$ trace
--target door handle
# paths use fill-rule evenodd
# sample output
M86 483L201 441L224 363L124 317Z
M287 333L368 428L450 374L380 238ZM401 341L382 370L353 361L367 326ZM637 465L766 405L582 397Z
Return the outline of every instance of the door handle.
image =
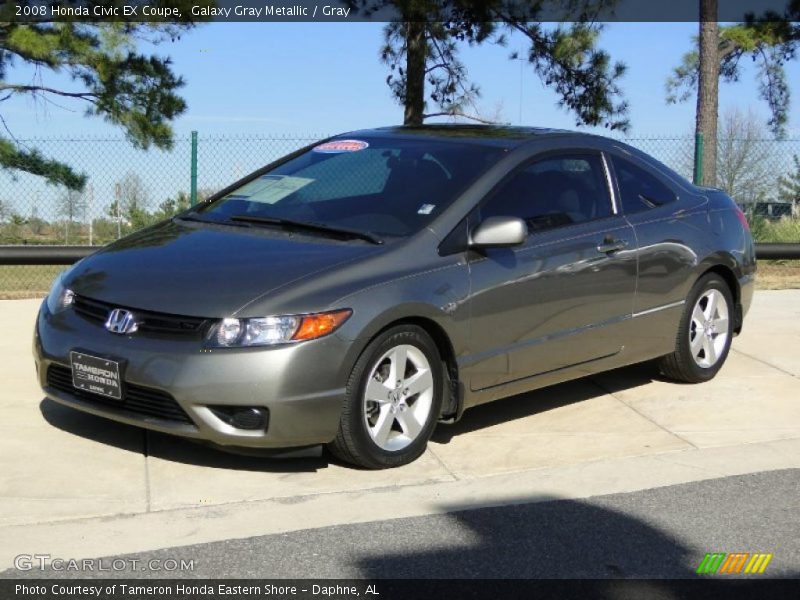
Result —
M608 254L625 249L629 245L626 241L618 239L610 238L605 238L603 242L596 247L597 251L601 253Z

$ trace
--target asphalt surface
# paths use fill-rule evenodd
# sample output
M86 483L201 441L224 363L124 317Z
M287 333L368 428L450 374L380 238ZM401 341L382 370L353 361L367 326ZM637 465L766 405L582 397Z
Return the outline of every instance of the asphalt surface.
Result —
M796 502L800 495L800 469L790 469L714 479L635 492L574 500L521 499L518 505L462 511L455 505L448 514L392 519L393 505L385 505L386 520L223 541L106 558L134 558L143 563L152 559L193 559L194 571L170 572L169 577L296 578L693 578L705 552L766 552L774 554L765 576L800 578L800 525ZM65 578L86 577L88 573L5 570L0 577L40 576ZM103 577L148 576L141 572L104 572Z

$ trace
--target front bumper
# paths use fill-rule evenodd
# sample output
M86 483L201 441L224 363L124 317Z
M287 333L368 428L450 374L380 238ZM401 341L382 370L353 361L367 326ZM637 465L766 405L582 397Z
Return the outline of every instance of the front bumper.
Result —
M50 314L44 302L38 316L34 336L34 353L40 385L49 399L73 408L128 424L167 433L208 441L218 445L258 448L285 448L327 443L336 437L348 370L346 363L352 344L334 334L317 340L283 346L239 349L204 349L199 339L171 339L161 336L111 334L98 324L87 320L68 309L56 315ZM121 375L126 386L172 398L189 419L177 419L138 412L121 403L80 393L62 385L55 386L53 376L61 365L62 382L65 368L70 368L70 351L75 350L119 360L123 363ZM265 430L236 429L218 417L208 406L246 406L265 407L269 412L269 422ZM55 365L49 381L48 370Z

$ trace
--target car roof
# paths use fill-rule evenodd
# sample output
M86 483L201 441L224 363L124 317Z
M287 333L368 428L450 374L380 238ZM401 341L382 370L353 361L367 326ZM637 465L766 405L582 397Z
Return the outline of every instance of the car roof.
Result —
M452 141L456 139L470 142L509 148L516 147L540 138L558 135L590 135L552 128L493 125L456 124L427 124L419 126L392 126L353 131L334 137L400 137L408 139L423 137L435 139Z
M418 139L422 137L433 140L450 141L461 141L465 143L495 146L509 150L544 139L558 137L571 144L581 147L581 141L592 140L591 147L600 147L606 149L616 149L637 156L653 168L679 181L684 185L692 186L691 182L648 154L620 140L591 133L561 129L539 127L472 124L456 124L439 123L417 126L391 126L353 131L337 135L332 139L363 138L379 138L396 137L406 139Z

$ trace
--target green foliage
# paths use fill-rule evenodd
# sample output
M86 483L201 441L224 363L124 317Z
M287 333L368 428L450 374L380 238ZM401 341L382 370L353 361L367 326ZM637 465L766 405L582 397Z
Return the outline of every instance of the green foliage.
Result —
M82 189L86 181L86 175L76 173L67 165L58 161L48 159L42 156L37 150L23 148L9 140L0 137L0 167L14 172L21 171L44 177L47 183L53 185L62 185L70 189L77 190Z
M761 216L755 216L749 218L751 232L755 241L761 243L800 243L800 220L796 219L784 218L773 221Z
M779 198L784 201L793 203L796 205L800 204L800 155L795 154L793 157L794 171L787 174L779 178Z
M144 208L136 207L129 209L127 214L131 229L134 231L138 230L153 224L155 220L152 215Z
M173 216L189 208L190 204L190 196L184 192L179 192L175 198L168 198L159 205L158 210L153 214L155 221L159 221Z
M562 24L551 30L544 29L541 24L513 24L532 40L528 60L545 84L553 87L560 98L559 104L577 115L576 125L602 125L609 129L627 131L629 126L627 101L621 100L622 91L618 83L627 70L622 62L612 63L609 54L595 48L601 28L598 24L577 22L568 25Z
M380 52L381 60L389 66L390 72L386 80L395 98L408 109L409 81L418 80L420 74L406 72L410 23L424 22L425 43L424 83L428 88L426 98L437 108L422 117L450 115L484 120L473 110L481 90L468 80L467 68L458 58L459 45L491 43L505 45L508 33L513 31L525 37L529 44L525 59L543 82L559 95L559 105L576 114L576 125L602 125L611 129L628 130L627 103L623 101L619 81L626 71L623 63L612 63L608 54L596 47L602 26L591 18L598 11L615 5L617 0L575 0L563 6L565 23L545 25L540 19L550 14L557 3L541 0L515 4L497 0L351 0L350 4L367 14L389 7L395 8L402 16L401 21L388 24L384 31L385 40ZM518 56L512 53L510 59L517 60ZM472 106L473 114L465 113Z
M186 104L177 92L184 84L183 80L172 72L170 59L135 52L135 41L142 40L156 44L176 36L192 24L58 22L20 23L10 20L0 24L0 104L14 96L23 95L48 101L55 97L76 99L86 103L86 116L97 116L122 128L131 142L137 147L145 149L153 145L164 150L172 147L173 132L170 123L185 110ZM67 164L46 158L34 149L24 147L10 137L0 137L0 167L12 171L22 171L43 177L50 184L61 185L73 190L81 190L85 184L86 176L74 172ZM33 81L17 82L9 81L9 74L18 63L37 67L39 75ZM76 86L74 90L49 87L43 77L47 72L66 74Z
M742 59L748 57L757 64L760 97L768 104L770 112L769 126L775 137L783 137L788 120L790 101L790 91L784 67L785 63L795 58L800 40L800 25L792 21L798 15L793 15L792 10L799 10L792 5L785 15L770 12L757 19L749 14L743 23L719 27L719 42L720 78L725 82L738 82L741 76ZM684 55L680 64L673 71L666 84L667 102L672 103L687 101L697 90L699 71L699 54L697 50L698 39L694 37L694 49Z
M84 216L85 199L81 193L67 190L60 199L58 220L50 221L34 216L28 218L6 209L6 204L0 201L0 244L58 245L67 243L89 244L89 225ZM118 217L116 200L104 209L107 216L92 219L92 244L104 245L149 226L169 218L189 208L190 201L188 193L180 191L175 197L165 199L155 211L150 212L146 207L146 198L135 175L131 175L119 185L124 194L119 204L120 210ZM209 190L201 190L198 195L203 197L209 194Z
M426 58L425 81L429 89L428 96L440 112L448 114L464 113L473 108L481 93L477 86L467 81L467 69L458 56L458 47L451 28L442 23L430 23L425 26ZM393 22L386 25L384 31L385 43L380 52L381 60L390 67L390 73L386 80L395 98L401 105L405 105L407 96L407 79L404 65L407 52L406 42L408 25L402 22ZM470 43L479 43L476 39Z

